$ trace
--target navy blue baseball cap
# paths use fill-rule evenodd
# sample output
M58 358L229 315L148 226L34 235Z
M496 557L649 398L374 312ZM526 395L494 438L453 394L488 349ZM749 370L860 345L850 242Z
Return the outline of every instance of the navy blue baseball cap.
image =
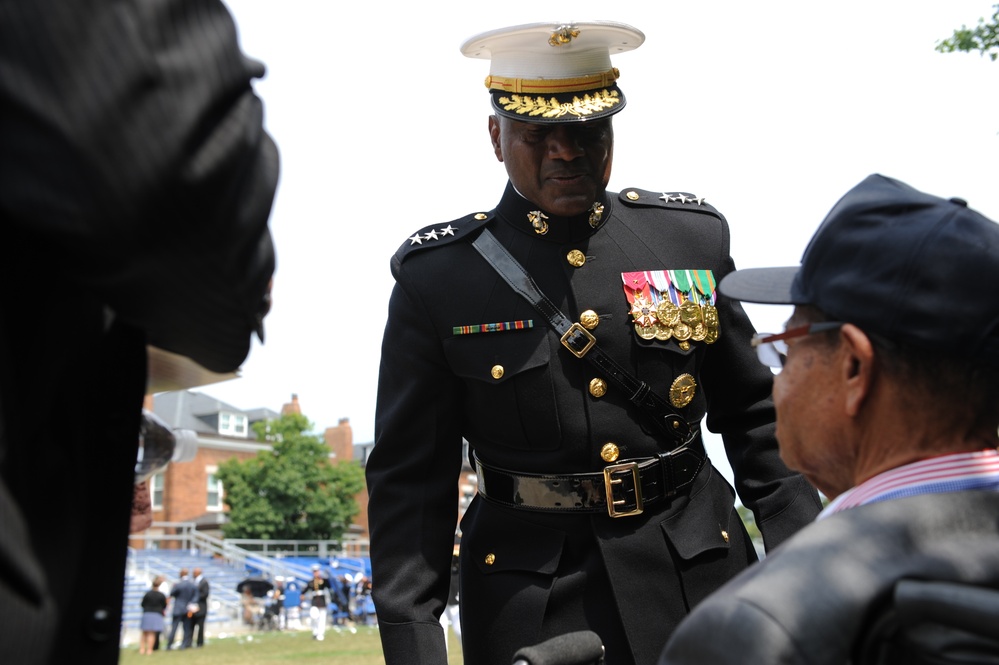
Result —
M834 319L847 322L891 340L923 347L944 355L973 359L999 368L999 226L957 198L943 199L920 191L898 180L874 173L845 194L830 211L810 241L798 267L752 268L732 272L719 283L720 293L735 300L769 304L813 305Z

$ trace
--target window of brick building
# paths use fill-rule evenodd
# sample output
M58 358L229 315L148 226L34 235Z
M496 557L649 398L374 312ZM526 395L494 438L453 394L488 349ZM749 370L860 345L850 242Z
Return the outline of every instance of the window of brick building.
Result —
M163 508L164 490L164 477L163 473L156 473L150 478L149 485L151 504L152 510L158 510Z
M206 502L207 510L212 511L221 511L223 508L223 486L221 481L216 476L217 467L209 467L207 470L207 497Z
M247 431L248 419L246 415L226 412L219 412L219 433L229 435L247 437Z

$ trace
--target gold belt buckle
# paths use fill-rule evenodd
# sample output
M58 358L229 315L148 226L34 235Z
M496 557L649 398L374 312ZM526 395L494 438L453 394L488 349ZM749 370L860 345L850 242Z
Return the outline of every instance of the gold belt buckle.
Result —
M643 512L643 505L638 462L628 462L609 466L603 469L608 515L613 518L637 515ZM624 504L626 500L615 501L613 495L613 486L623 484L623 478L612 479L612 475L618 472L630 472L635 490L636 505L634 509L622 511L618 511L615 506Z
M565 347L578 358L583 358L590 349L595 345L596 341L595 337L585 328L577 322L574 322L567 332L563 334L560 340ZM576 332L580 333L586 337L588 341L584 348L580 351L576 351L568 342L568 338Z

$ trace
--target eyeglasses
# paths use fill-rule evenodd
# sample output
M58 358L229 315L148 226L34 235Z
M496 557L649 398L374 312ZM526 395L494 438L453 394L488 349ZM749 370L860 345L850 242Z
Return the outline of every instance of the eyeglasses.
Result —
M753 336L751 343L756 350L760 362L769 367L780 370L784 366L788 351L786 340L794 338L837 329L842 326L844 322L820 322L791 328L780 334L766 333L759 333Z

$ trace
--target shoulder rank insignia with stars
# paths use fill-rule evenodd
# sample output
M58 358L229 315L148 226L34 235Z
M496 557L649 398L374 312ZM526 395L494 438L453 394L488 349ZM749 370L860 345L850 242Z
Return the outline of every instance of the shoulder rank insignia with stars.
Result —
M404 241L396 254L396 258L401 260L411 253L421 250L443 245L464 237L473 231L481 227L494 217L492 213L479 212L471 214L447 223L430 225L419 230Z
M674 209L683 209L714 214L718 214L715 208L710 205L704 197L685 192L655 192L634 188L627 188L620 192L619 199L628 206L669 208Z

